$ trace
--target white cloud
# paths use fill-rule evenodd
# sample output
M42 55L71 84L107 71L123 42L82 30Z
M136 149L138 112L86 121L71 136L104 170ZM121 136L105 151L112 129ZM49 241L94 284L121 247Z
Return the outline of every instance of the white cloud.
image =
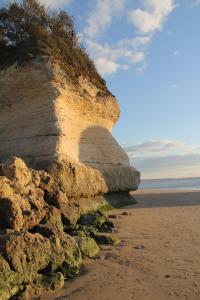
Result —
M138 3L143 3L143 9L139 8L131 11L127 4L126 0L95 0L93 3L92 9L88 15L85 28L83 30L82 34L89 52L95 63L99 72L103 75L110 75L120 70L128 70L134 68L137 74L143 74L147 66L145 59L146 48L152 40L153 35L155 30L158 30L162 28L164 22L175 7L174 0L164 0L160 1L154 0L142 0ZM110 45L100 42L101 35L106 32L107 27L112 23L113 18L118 16L123 17L126 22L130 15L132 25L129 21L129 26L135 25L139 32L136 36L122 38Z
M90 38L94 38L99 36L99 34L103 33L108 25L112 22L112 18L123 9L125 1L123 0L95 0L95 5L93 9L90 13L87 21L87 25L84 30L84 33Z
M116 72L120 67L120 65L114 62L103 57L99 58L98 58L95 60L96 66L99 72L103 75L110 75Z
M129 38L123 39L118 42L118 46L130 47L134 47L136 48L142 46L144 46L148 45L151 40L151 36L135 36L137 37L130 39L132 38Z
M120 44L112 46L106 45L101 45L100 43L92 41L93 40L87 40L87 47L91 55L95 61L95 63L99 72L103 75L110 75L116 72L116 71L120 69L127 70L132 65L137 64L145 60L145 55L143 51L136 48L135 49L127 46L123 46L123 43L118 43Z
M145 56L146 55L142 52L134 52L136 53L132 53L130 56L130 60L131 58L132 63L138 63L144 60Z
M186 143L181 141L174 141L167 139L163 139L165 140L151 140L143 143L128 147L124 148L131 158L133 157L138 157L136 158L143 157L162 156L177 155L181 155L199 153L200 155L200 146L192 145Z
M149 141L129 147L124 148L129 156L131 163L140 170L142 174L142 178L164 178L181 177L198 176L200 175L200 146L196 145L191 145L184 142L178 141L172 141L167 139L165 140L153 140Z
M200 154L188 154L186 155L179 155L160 157L152 157L136 158L133 162L134 166L141 172L142 179L174 178L193 177L200 177Z
M178 143L165 139L167 140L152 140L142 143L132 146L125 148L125 149L128 154L130 158L136 157L138 158L139 157L154 156L159 154L160 155L169 151L169 149L173 149L176 145Z
M46 5L51 8L60 8L64 6L66 6L70 4L72 0L41 0L41 4L42 3Z
M156 31L157 30L161 30L165 21L170 13L174 10L175 6L173 0L164 0L160 1L156 0L144 0L144 7L143 9L139 8L131 11L130 14L130 18L133 24L138 30L139 32L143 34L152 33Z
M130 69L133 65L141 63L145 60L145 56L144 49L150 41L150 36L138 36L131 38L125 38L118 41L112 45L104 44L98 41L102 33L104 33L107 28L111 23L114 17L122 14L123 11L125 17L127 13L125 5L126 0L95 0L95 4L92 10L89 14L86 27L84 28L83 33L85 37L85 41L90 54L94 61L99 72L103 75L109 75L113 74L119 70L126 70Z

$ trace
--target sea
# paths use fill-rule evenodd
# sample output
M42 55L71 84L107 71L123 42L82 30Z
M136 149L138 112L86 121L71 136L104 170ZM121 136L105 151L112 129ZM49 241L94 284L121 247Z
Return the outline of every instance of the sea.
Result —
M197 178L186 178L166 179L158 179L146 180L142 180L139 188L140 190L143 189L151 189L170 190L200 190L200 177L195 177Z

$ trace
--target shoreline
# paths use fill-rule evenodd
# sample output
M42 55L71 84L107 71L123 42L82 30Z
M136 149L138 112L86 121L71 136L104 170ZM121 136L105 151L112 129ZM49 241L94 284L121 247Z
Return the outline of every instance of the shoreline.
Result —
M171 193L169 194L176 193L200 193L200 190L194 189L184 189L186 190L182 189L138 189L137 191L131 192L132 195L145 194L150 194L154 193L159 194L164 194Z
M82 274L70 280L66 281L64 289L48 293L39 298L42 300L56 300L60 299L65 300L119 300L123 299L144 300L163 300L168 299L193 300L200 299L200 195L200 191L164 191L152 190L150 191L139 191L131 193L138 200L138 204L111 212L119 216L114 221L117 230L117 234L122 241L121 245L113 247L104 246L97 258L84 261ZM128 215L123 215L124 211Z

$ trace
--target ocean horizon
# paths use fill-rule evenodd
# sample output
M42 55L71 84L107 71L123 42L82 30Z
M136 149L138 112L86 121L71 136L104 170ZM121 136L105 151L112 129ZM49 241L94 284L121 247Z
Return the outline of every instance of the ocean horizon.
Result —
M151 179L141 180L141 183L139 187L140 190L151 189L171 190L200 190L200 177L195 177L191 178L178 178L158 179Z

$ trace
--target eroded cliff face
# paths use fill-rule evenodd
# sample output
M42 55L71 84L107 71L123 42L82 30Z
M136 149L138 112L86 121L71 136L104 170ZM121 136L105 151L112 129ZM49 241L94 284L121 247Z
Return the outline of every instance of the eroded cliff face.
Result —
M51 73L44 64L38 60L29 65L19 68L14 65L7 69L0 72L0 153L1 161L5 161L6 159L15 155L26 159L34 157L40 161L46 158L54 157L57 141L57 137L59 134L55 112L54 114L55 108L56 91L51 83Z
M46 63L43 58L39 58L21 67L12 66L6 70L0 72L0 157L2 162L13 156L22 157L31 167L40 168L47 170L58 179L61 189L70 197L75 198L93 196L110 192L128 191L137 189L139 182L139 173L130 166L128 157L112 135L111 131L120 114L119 106L114 96L107 91L100 90L83 77L78 78L79 84L73 84L56 63Z

